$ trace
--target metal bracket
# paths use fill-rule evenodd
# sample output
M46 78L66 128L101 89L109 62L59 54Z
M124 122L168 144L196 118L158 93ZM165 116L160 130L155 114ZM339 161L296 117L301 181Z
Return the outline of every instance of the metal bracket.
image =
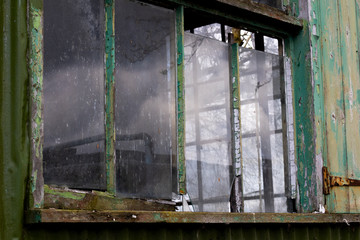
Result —
M360 180L356 179L344 178L345 177L332 176L330 175L328 170L327 167L323 167L322 169L323 177L323 194L327 195L330 194L330 188L336 186L360 186Z

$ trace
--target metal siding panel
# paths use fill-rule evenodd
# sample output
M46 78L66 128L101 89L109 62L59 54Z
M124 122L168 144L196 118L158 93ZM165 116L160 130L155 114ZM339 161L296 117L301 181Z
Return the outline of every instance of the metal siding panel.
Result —
M359 224L352 224L348 226L344 223L330 225L318 224L304 225L306 224L273 224L269 225L259 224L233 224L229 225L223 224L137 224L115 224L111 225L105 224L93 224L89 225L67 224L36 225L29 228L25 238L26 240L57 239L65 240L76 239L85 240L100 239L104 240L108 239L135 240L145 239L150 240L154 239L158 240L167 239L171 240L178 239L211 240L279 240L283 239L290 240L330 240L334 239L351 240L360 240L359 232Z
M29 159L29 140L28 123L27 86L28 82L27 65L26 61L27 57L27 36L26 13L26 0L2 0L0 6L0 113L0 230L0 239L21 239L24 208L25 188Z

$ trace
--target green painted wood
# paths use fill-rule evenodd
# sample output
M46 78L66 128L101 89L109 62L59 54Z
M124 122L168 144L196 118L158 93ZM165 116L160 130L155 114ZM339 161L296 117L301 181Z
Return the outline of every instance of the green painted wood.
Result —
M358 79L360 74L359 70L358 39L358 6L356 1L338 1L320 1L312 3L311 26L313 30L311 38L313 49L313 70L315 85L315 121L317 132L316 145L317 161L324 159L324 165L330 169L330 174L345 177L360 178L359 166L357 158L359 154L359 112L358 91L360 87ZM331 194L326 197L327 211L332 212L359 212L356 202L359 189L355 187L340 187L331 189Z
M105 86L106 90L105 113L105 129L106 135L105 139L106 147L106 164L107 186L107 191L110 193L115 195L116 189L115 184L116 180L115 165L115 127L114 123L115 107L115 84L114 80L115 72L115 21L115 0L105 0L105 76L106 82Z
M241 140L241 118L240 99L239 66L239 48L238 43L234 43L230 45L230 51L231 79L230 84L231 88L230 99L231 106L230 107L232 111L232 152L233 164L236 168L234 172L235 176L240 176L242 171L242 152L241 145L242 147Z
M178 167L179 189L180 194L186 194L186 182L185 149L185 95L184 62L184 6L179 6L176 10L176 26L177 48L177 138L178 144L177 142L178 150L177 148Z
M323 165L326 165L327 161L327 151L325 123L324 102L324 90L321 72L322 63L321 54L319 54L321 50L320 31L321 20L318 14L319 8L319 1L311 1L309 7L312 11L314 13L309 15L309 21L311 48L311 54L312 76L314 84L313 94L314 108L315 148L315 160L314 158L316 169L316 182L321 184L322 180L322 175L321 170ZM324 198L322 194L322 185L317 183L317 200L318 204L324 206Z
M360 152L359 145L360 139L359 106L358 95L360 88L359 78L360 74L358 49L359 43L359 6L358 1L329 1L313 1L311 5L310 24L311 32L313 77L315 85L314 94L314 102L316 137L316 162L323 160L324 165L328 167L331 175L354 178L360 178L359 163L358 156ZM332 212L359 212L357 197L360 193L359 187L339 187L331 189L331 194L325 197L327 211Z
M43 199L44 195L43 188L44 181L43 176L43 166L42 162L43 156L43 126L42 122L43 116L42 111L43 87L43 29L42 2L38 1L30 1L29 6L29 35L30 33L29 42L29 70L31 86L30 96L31 126L31 161L29 175L30 173L29 190L29 208L41 208L43 205Z
M241 117L240 94L240 87L239 58L239 47L238 43L229 43L230 53L230 98L231 120L231 131L232 143L231 145L232 149L231 153L232 159L232 164L234 169L233 174L235 179L232 185L232 194L233 199L230 199L232 212L243 212L244 210L243 187L243 168L242 147L241 124Z
M320 25L321 49L319 53L322 59L321 72L324 91L324 111L326 131L327 157L327 165L331 174L343 176L342 170L346 168L346 141L344 103L344 98L341 63L342 64L340 45L339 18L338 6L337 1L326 0L319 2L319 10L318 15L322 24ZM342 207L335 201L337 193L343 195L344 188L334 188L330 195L326 197L327 209L331 212L345 211L345 206Z
M355 134L360 132L360 103L356 100L360 95L360 83L359 79L360 75L358 47L358 39L357 17L355 1L338 1L339 10L340 36L340 43L339 47L341 51L342 65L342 73L344 97L345 126L346 140L346 159L344 159L346 165L343 170L345 175L350 178L360 179L360 160L358 156L360 156L360 150L359 146L360 142L360 134ZM348 201L339 200L340 204L346 204L345 212L360 212L360 206L356 203L359 201L360 191L360 187L348 187L347 197Z
M318 184L322 184L316 180L315 143L314 141L315 137L314 117L313 94L313 84L311 74L311 57L309 35L310 30L306 25L301 33L294 37L284 39L285 43L287 56L291 58L294 95L293 101L294 107L294 123L295 145L295 152L296 162L298 167L297 171L298 195L299 196L297 210L299 212L312 212L317 210L318 206L318 201L317 197L318 191Z

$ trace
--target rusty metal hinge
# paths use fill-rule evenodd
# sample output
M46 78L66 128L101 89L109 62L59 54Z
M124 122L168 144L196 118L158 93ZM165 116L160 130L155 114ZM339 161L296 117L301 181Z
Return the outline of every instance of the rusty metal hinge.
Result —
M323 178L323 194L327 195L330 194L330 188L336 186L360 186L360 180L347 178L335 176L331 176L326 166L322 168Z

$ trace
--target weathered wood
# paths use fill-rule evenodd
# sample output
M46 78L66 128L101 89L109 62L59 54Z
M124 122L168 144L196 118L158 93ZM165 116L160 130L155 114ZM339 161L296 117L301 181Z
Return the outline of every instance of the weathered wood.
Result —
M359 158L360 154L360 150L359 146L360 142L360 137L359 133L360 127L360 108L360 102L358 101L360 98L360 83L359 79L360 75L359 69L358 40L357 17L356 6L355 1L339 1L339 21L340 39L341 39L339 47L341 49L342 59L342 70L344 90L345 125L346 139L346 159L343 159L345 165L343 171L343 175L351 179L360 179L360 162ZM357 203L360 199L360 187L350 187L348 190L347 202L340 203L347 205L346 210L348 212L360 212L360 207Z
M310 36L311 46L311 55L312 77L313 82L314 86L313 92L314 112L314 120L315 138L314 136L315 144L315 156L314 160L315 162L314 167L315 165L316 178L315 182L320 183L322 180L322 168L327 162L327 158L325 126L324 103L324 91L322 75L321 74L322 60L320 52L321 52L321 39L320 41L321 20L319 12L319 1L310 1L309 4L309 8L312 13L309 17ZM324 206L324 199L322 186L321 184L317 184L316 198L317 202L317 207Z
M346 142L345 123L344 98L341 63L342 64L340 44L339 19L339 10L337 1L329 0L320 1L317 14L320 18L321 24L320 34L321 38L321 47L320 52L322 60L321 69L324 91L324 112L326 125L327 149L327 165L331 175L344 176L343 169L346 169ZM334 188L326 198L327 208L328 212L346 212L345 205L338 201L343 201L347 196L346 190L342 188Z
M105 0L105 27L106 25L105 34L106 44L105 51L105 76L106 82L105 86L106 90L105 115L105 132L106 137L105 141L106 149L106 173L107 191L115 196L116 189L115 152L115 129L114 125L115 105L115 77L115 37L114 33L115 21L115 0Z
M298 33L302 27L302 21L278 9L270 7L266 5L257 3L255 1L233 0L225 0L209 1L205 4L202 4L201 1L182 0L167 0L167 2L180 4L187 8L192 8L195 10L199 10L213 15L219 18L217 21L221 19L225 21L224 23L235 26L243 26L254 31L261 31L264 33L281 35L285 36L291 34ZM160 0L154 0L155 2ZM276 25L276 28L272 27Z
M346 224L353 223L358 223L360 220L360 215L356 214L298 214L284 213L280 214L266 213L204 213L182 212L163 212L141 211L106 211L66 210L44 209L42 210L36 210L28 211L26 215L26 221L28 224L41 223L120 223L179 223L186 224L199 223L203 224L210 223L231 224L240 223L293 223L297 224L304 223L342 223Z
M177 149L178 169L179 191L180 194L186 194L186 172L185 149L185 112L185 97L184 60L184 6L179 6L176 10L176 26L177 48L177 112Z
M116 197L112 196L110 193L94 191L90 192L70 190L68 189L51 188L45 185L44 189L45 193L44 200L44 208L64 209L77 210L133 210L156 211L175 211L175 203L170 202L152 200L132 199L123 199Z
M29 68L31 89L30 93L31 125L31 150L30 177L29 186L30 192L28 208L38 208L42 207L44 193L43 192L43 184L44 184L42 160L43 160L43 125L42 121L43 117L42 111L43 103L43 20L42 1L31 0L33 1L29 1L29 31L30 35L29 42Z

